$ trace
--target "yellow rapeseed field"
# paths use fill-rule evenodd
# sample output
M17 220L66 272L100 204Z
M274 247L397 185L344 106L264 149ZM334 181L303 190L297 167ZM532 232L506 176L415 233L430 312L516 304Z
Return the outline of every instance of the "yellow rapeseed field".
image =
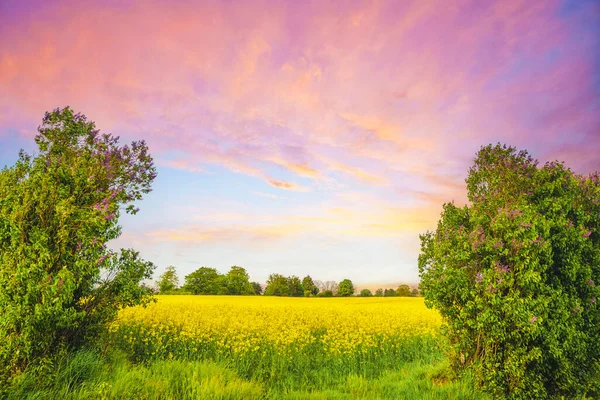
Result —
M422 298L293 298L254 296L183 296L158 296L158 302L145 308L140 307L126 308L120 312L118 321L111 328L113 340L142 359L180 355L233 360L271 356L291 360L297 355L309 353L331 356L374 356L398 352L405 340L419 336L433 336L441 324L441 318L436 312L426 308Z

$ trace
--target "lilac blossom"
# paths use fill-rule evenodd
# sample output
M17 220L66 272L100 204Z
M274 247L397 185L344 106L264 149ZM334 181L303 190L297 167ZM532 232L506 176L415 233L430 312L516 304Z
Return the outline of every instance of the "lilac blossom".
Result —
M477 273L475 280L476 283L481 283L483 280L483 275L480 271L479 273Z

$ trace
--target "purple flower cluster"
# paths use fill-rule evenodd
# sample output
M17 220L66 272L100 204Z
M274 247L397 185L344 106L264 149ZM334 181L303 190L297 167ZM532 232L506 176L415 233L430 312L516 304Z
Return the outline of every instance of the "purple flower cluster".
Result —
M480 283L483 281L483 275L480 271L479 273L477 273L475 278L475 282L479 284Z
M595 303L597 299L595 297L590 300L590 304L591 304Z
M541 236L538 236L537 238L533 240L533 243L543 245L545 244L545 242Z
M470 238L473 247L476 248L481 245L484 244L486 239L485 236L483 229L480 227L475 230L475 231L471 233Z
M583 234L584 239L585 238L589 237L590 236L592 232L590 231L589 231Z
M510 272L511 269L510 268L508 265L502 265L498 267L496 267L496 270L500 273L505 273Z
M538 317L534 315L529 321L530 324L534 324L538 319Z
M114 219L115 215L115 214L116 213L112 212L104 216L104 218L106 221L110 221L110 220Z
M106 254L104 255L98 259L98 260L97 264L99 265L103 263L106 259L108 256L108 254Z
M590 279L587 281L588 285L593 286L595 286L595 284L593 280L591 279Z
M513 219L517 217L522 215L523 213L523 212L517 209L513 209L508 212L508 216L512 219Z

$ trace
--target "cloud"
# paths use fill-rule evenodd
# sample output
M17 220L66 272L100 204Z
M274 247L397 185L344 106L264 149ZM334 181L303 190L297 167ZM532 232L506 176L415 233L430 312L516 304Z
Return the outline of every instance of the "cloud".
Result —
M182 233L164 225L155 239L217 241L232 237L292 237L308 231L348 237L394 237L396 231L411 232L434 227L442 201L464 200L464 178L478 148L489 143L501 142L526 148L543 161L559 158L580 173L598 168L600 114L598 5L587 1L567 12L561 1L525 2L518 0L452 4L442 8L432 1L279 2L270 4L266 13L261 1L250 0L232 8L219 1L187 2L150 1L92 2L33 0L0 4L0 148L14 146L14 132L31 139L45 111L68 104L97 122L98 127L127 139L146 139L158 166L202 173L224 169L250 177L248 186L222 192L221 211L230 213L228 200L242 193L270 197L263 184L287 191L285 201L269 202L278 208L278 222L271 219L273 207L242 209L257 230L237 220L228 232L218 220L206 221L206 226ZM168 195L179 196L186 190L181 186ZM307 210L296 209L297 202L307 202ZM163 194L155 193L158 205Z
M267 182L272 186L281 189L291 190L298 191L304 191L308 190L306 188L295 183L272 179L268 179Z

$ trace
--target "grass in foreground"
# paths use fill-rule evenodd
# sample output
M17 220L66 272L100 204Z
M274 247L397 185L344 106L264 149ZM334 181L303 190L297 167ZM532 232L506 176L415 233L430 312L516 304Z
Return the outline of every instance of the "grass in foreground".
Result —
M53 374L44 377L26 373L18 380L9 399L49 400L58 399L228 399L311 399L315 400L360 399L486 399L481 393L473 392L471 382L467 376L457 381L448 375L447 365L442 362L427 364L418 362L408 363L396 371L385 371L377 378L369 379L360 375L351 374L331 382L328 388L309 390L287 390L283 388L268 387L265 383L240 378L233 370L219 364L203 361L170 360L156 361L149 364L131 364L124 354L115 353L106 358L101 358L96 351L82 351L62 358L58 363Z

